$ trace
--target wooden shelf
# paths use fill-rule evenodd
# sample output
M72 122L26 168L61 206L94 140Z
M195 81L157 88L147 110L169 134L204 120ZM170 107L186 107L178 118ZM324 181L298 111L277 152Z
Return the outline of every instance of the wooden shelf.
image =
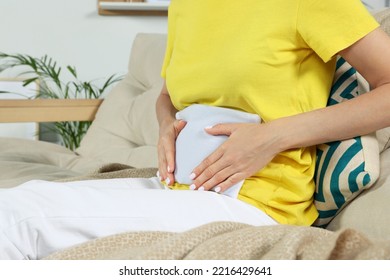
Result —
M167 15L169 3L168 1L159 3L151 2L120 2L102 1L98 1L99 10L99 14L104 15Z
M5 123L18 122L46 122L69 121L92 121L100 105L104 101L101 99L50 99L14 100L11 99L7 100L0 100L0 123L5 122Z

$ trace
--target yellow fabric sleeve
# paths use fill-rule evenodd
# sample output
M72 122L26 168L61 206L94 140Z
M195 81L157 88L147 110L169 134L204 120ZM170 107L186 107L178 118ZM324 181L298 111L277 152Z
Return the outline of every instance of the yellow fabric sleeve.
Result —
M332 57L340 51L348 47L366 35L368 31L374 31L379 25L364 6L360 0L300 0L297 21L297 29L302 38L307 44L311 48L319 55L324 62L328 62Z
M175 38L175 28L176 16L174 13L175 9L176 1L172 0L169 6L168 11L168 26L167 39L166 50L162 68L161 71L161 75L165 80L166 76L166 70L170 61L172 55Z

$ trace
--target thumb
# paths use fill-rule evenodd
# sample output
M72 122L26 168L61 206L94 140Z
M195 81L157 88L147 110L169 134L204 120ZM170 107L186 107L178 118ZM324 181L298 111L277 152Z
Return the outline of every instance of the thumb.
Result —
M177 120L175 124L176 135L177 133L178 135L183 128L184 128L187 123L186 121L182 120Z
M236 127L236 125L231 123L226 123L222 124L217 124L213 126L211 126L205 127L205 131L209 134L214 135L225 135L229 136L232 134Z

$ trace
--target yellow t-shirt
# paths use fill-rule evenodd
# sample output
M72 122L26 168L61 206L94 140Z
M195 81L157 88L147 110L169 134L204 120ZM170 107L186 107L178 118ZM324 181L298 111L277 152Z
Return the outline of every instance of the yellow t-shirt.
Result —
M162 71L173 104L179 111L194 103L231 108L258 114L264 122L301 113L326 106L335 66L335 55L379 26L359 0L271 0L267 1L251 0L237 1L215 0L172 0L169 8L167 49ZM313 203L315 160L315 146L283 152L276 156L267 166L245 181L238 198L259 208L281 223L287 224L308 225L312 224L318 215ZM183 188L176 183L173 188Z

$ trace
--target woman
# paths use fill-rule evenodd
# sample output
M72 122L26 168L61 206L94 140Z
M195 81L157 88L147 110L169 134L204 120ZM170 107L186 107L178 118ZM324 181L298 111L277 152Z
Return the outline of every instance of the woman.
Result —
M0 258L41 258L55 251L94 238L129 230L183 231L212 221L237 221L254 225L294 224L299 225L311 225L318 216L313 204L315 144L362 135L390 125L390 63L390 40L358 0L298 0L248 1L172 0L168 20L168 43L162 74L166 81L157 103L157 113L160 126L159 152L159 177L172 189L189 189L205 191L160 191L164 188L157 179L118 179L110 181L91 181L62 184L45 182L27 183L20 187L2 192L0 199ZM189 124L175 117L177 112L193 106L199 104L253 114L262 117L262 123L219 123L205 129L209 135L228 135L227 140L188 173L191 184L182 184L176 181L176 140ZM325 108L329 93L337 54L341 55L357 69L372 85L372 92L341 104ZM216 193L224 193L240 182L236 200ZM52 188L56 184L62 187Z
M164 88L158 101L158 112L161 128L161 137L159 147L159 168L162 179L166 180L175 188L181 184L174 184L175 156L175 139L186 124L174 118L175 111L195 103L232 108L260 115L265 121L261 124L219 124L206 130L211 135L229 135L229 139L192 171L193 189L210 190L216 187L223 191L239 181L246 179L240 191L238 198L262 210L280 223L311 225L318 216L312 201L314 186L315 145L365 134L390 125L389 110L389 95L390 67L385 58L390 58L389 38L378 26L358 0L336 1L248 1L238 4L226 0L223 5L218 1L172 1L169 22L168 50L163 70L168 86ZM325 108L329 93L337 54L345 58L368 80L373 89L371 93L332 107Z

